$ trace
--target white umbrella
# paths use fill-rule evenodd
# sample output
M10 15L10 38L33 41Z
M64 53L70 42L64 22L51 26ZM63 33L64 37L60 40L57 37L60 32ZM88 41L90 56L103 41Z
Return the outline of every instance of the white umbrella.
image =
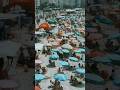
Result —
M36 51L40 50L44 50L43 49L44 44L39 43L35 43L35 49Z
M35 60L36 65L37 64L41 64L43 62L39 60Z
M69 49L73 49L73 47L69 44L64 44L63 43L62 48Z

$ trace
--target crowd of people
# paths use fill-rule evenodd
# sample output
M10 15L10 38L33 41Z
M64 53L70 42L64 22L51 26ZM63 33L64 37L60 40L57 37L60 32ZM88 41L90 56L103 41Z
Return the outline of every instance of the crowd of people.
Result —
M45 36L39 37L38 33L37 35L36 33L36 38L38 39L43 38L40 40L36 40L37 42L35 43L39 43L44 44L43 48L41 50L40 48L36 50L36 61L41 61L45 63L36 63L36 74L41 74L46 76L44 77L49 77L47 80L50 80L51 83L50 88L52 88L52 90L64 90L65 86L66 85L61 85L61 81L64 81L66 84L69 79L69 84L74 87L84 84L85 76L85 39L84 18L84 13L80 11L81 12L79 12L68 14L67 11L62 12L64 11L59 11L60 15L57 13L53 15L49 15L44 19L37 18L38 20L42 22L39 22L39 29L36 30L36 32L44 32L46 33ZM65 79L65 77L59 76L60 77L56 79L55 76L57 74L67 75L66 74L68 71L68 76L67 74L68 79ZM76 69L81 69L83 70L82 74L79 70L77 74ZM45 26L42 26L43 24L47 26L47 25L51 27L48 29L47 30ZM40 85L44 82L41 80L38 81L39 85ZM41 89L48 87L41 86ZM53 71L54 72L50 72L50 71L51 67ZM82 89L85 87L82 87L78 89ZM53 79L56 82L51 81ZM61 16L63 13L65 14L62 16ZM48 75L51 73L51 75L50 76ZM52 75L53 73L54 75L53 77ZM65 13L63 12L67 12ZM45 70L45 74L44 72ZM45 30L42 30L43 29ZM42 53L39 53L40 52Z

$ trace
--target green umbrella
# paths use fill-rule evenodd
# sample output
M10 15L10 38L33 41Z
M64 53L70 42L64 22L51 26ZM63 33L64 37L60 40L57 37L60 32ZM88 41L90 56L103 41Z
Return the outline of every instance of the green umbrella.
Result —
M74 62L78 62L78 59L75 57L69 57L69 60Z
M62 49L62 52L65 53L69 53L70 51L66 49Z
M56 24L57 23L56 19L52 18L53 19L49 19L46 21L50 24Z

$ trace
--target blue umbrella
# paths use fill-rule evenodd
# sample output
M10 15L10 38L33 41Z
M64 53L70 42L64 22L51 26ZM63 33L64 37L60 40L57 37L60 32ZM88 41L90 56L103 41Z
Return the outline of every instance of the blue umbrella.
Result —
M45 76L41 74L35 74L35 81L40 81L46 78L45 77Z
M120 86L120 77L119 79L117 78L113 80L114 85L119 86Z
M78 59L75 57L69 57L69 60L74 62L78 62Z
M85 74L85 69L83 68L77 68L75 71L80 74Z
M85 49L83 48L79 48L81 49L75 50L75 53L80 53L85 52Z
M60 61L60 66L69 66L69 63L65 61Z
M95 84L105 84L105 82L103 78L95 74L89 73L87 73L85 77L87 82L89 82Z
M55 80L64 81L66 81L68 79L66 75L64 74L56 74L54 77Z
M60 57L56 54L54 54L50 56L49 59L52 60L56 60Z

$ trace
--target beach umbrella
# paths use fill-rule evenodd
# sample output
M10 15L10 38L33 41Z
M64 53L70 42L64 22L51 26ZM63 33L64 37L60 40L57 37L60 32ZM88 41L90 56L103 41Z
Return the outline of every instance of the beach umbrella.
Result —
M75 50L75 53L80 53L85 52L85 48L81 48L77 50Z
M106 63L104 64L108 63L111 63L110 57L109 59L107 56L102 56L104 57L99 57L93 58L93 61L95 62L102 63Z
M41 64L43 62L39 60L35 60L36 65L37 64Z
M62 49L62 52L65 53L69 53L70 51L66 49Z
M52 55L48 58L51 60L56 60L60 57L56 54L54 55Z
M61 54L63 54L63 50L62 52L61 48L58 52Z
M43 74L42 74L35 74L35 81L40 81L46 78L45 77Z
M118 39L116 38L120 39L120 33L116 34L112 34L107 38L110 39Z
M57 24L57 23L56 19L52 18L53 19L49 19L46 21L50 24Z
M69 60L74 62L78 62L78 59L75 57L69 57Z
M57 16L58 19L65 18L65 16Z
M89 73L87 73L85 77L87 82L89 82L95 84L101 84L101 85L105 84L105 82L103 78L95 74Z
M113 64L120 65L120 55L116 54L108 54L110 55L106 55L109 57Z
M120 55L116 54L108 54L107 57L108 57L112 60L120 60Z
M51 52L58 52L60 50L56 49L52 49Z
M81 74L85 74L85 69L83 68L77 68L75 71L76 73Z
M51 26L47 23L46 22L41 24L40 24L39 28L41 29L42 28L45 30L50 30L51 28Z
M64 44L63 43L62 48L67 49L73 49L73 47L69 44Z
M88 37L86 37L90 40L98 40L103 39L103 35L99 33L90 33Z
M88 28L95 28L95 26L91 23L86 23L85 27Z
M113 80L113 84L117 86L120 86L120 78L116 78Z
M68 79L67 76L68 75L62 74L55 74L54 77L55 80L64 81L66 81Z
M35 90L42 90L37 86L35 86Z
M95 33L99 31L95 28L86 28L85 31L88 32Z
M61 61L59 62L60 66L69 66L69 63L65 61Z
M113 25L113 21L108 18L100 16L99 15L96 19L97 22L100 23L106 24L109 25Z

